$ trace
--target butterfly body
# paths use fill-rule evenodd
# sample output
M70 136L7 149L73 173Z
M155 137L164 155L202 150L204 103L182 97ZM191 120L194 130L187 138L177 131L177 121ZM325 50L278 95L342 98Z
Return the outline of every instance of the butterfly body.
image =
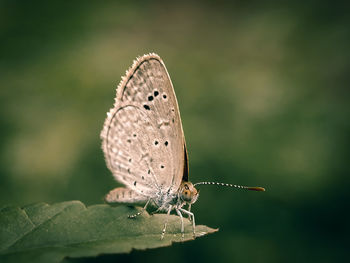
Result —
M123 187L119 187L112 190L106 195L105 200L108 203L123 203L140 204L145 203L149 200L157 209L157 211L168 211L171 206L175 209L176 208L181 208L187 204L191 204L195 203L199 195L199 191L195 188L192 183L188 182L183 182L177 192L171 194L170 191L164 193L163 191L158 192L153 196L147 196L141 195L130 189Z

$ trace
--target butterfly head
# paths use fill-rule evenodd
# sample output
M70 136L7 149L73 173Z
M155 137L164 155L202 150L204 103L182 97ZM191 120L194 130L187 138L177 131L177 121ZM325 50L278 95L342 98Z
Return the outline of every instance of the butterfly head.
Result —
M183 181L180 186L179 191L179 196L181 200L187 203L192 204L196 202L198 198L199 194L199 190L197 190L191 182L187 182Z

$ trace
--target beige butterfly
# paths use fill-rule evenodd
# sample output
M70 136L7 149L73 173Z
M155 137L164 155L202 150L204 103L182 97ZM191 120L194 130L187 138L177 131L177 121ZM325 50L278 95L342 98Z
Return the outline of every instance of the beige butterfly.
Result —
M108 167L117 181L125 185L125 187L118 187L108 193L105 199L107 203L123 203L128 204L145 203L144 210L150 204L156 207L158 212L165 212L169 215L174 209L181 219L181 228L182 238L184 235L184 229L183 214L187 214L192 222L194 237L195 235L195 220L194 215L191 211L191 205L196 202L200 192L195 188L195 185L206 184L216 184L251 190L264 191L262 187L250 187L211 182L201 182L193 185L188 179L188 155L177 101L170 77L162 60L158 55L151 53L136 59L118 86L114 106L108 113L101 133L102 147ZM160 237L163 238L166 231L167 219ZM140 212L129 217L133 218L142 213ZM189 206L185 209L185 205Z

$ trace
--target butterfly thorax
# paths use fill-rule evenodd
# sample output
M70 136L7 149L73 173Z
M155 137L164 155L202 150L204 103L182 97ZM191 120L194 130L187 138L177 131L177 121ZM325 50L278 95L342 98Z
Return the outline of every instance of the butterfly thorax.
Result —
M164 193L165 192L159 192L153 200L159 211L160 210L166 211L168 210L170 206L175 206L178 208L180 208L186 204L192 204L196 202L198 198L199 194L199 191L195 188L191 182L185 182L183 181L180 186L177 192L173 193L172 194L170 190Z
M169 188L169 190L165 192L163 191L158 191L160 192L156 193L156 196L152 198L153 202L160 212L161 211L167 211L169 207L174 205L177 204L178 196L176 193L172 193Z

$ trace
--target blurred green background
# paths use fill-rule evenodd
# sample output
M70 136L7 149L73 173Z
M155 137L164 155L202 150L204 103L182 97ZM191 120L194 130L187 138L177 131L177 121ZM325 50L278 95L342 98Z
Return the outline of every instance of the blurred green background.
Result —
M316 1L306 4L302 0L283 4L279 1L234 1L230 3L215 1L166 3L162 1L0 1L0 205L10 204L19 205L42 201L51 203L77 199L89 204L102 203L103 196L117 185L105 165L101 149L99 135L106 113L113 104L116 86L135 57L150 52L156 52L163 58L173 81L179 104L190 157L190 179L194 182L206 180L267 187L266 193L246 192L212 186L202 186L200 198L193 208L198 223L220 228L220 232L188 243L176 244L171 247L144 251L134 251L128 255L107 255L96 258L72 260L76 262L118 262L122 261L147 262L287 262L340 262L348 258L349 238L349 136L350 24L349 7L333 1Z

